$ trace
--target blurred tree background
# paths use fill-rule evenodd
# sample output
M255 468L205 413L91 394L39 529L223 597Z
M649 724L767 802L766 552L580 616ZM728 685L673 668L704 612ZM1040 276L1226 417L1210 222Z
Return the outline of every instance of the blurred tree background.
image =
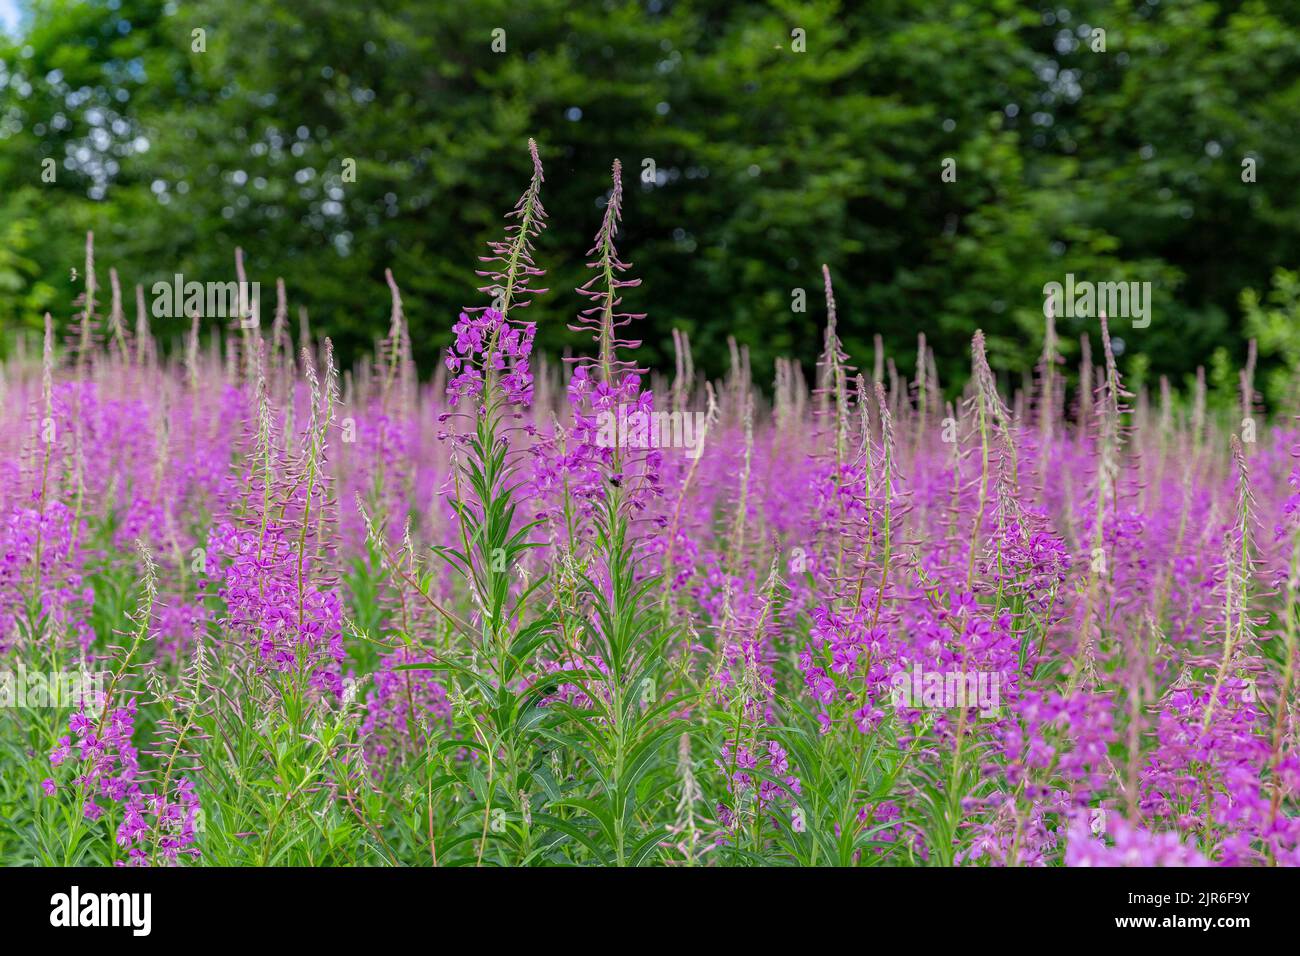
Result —
M725 370L729 334L750 348L755 376L769 382L775 355L795 355L810 373L822 341L821 263L831 266L849 354L868 369L876 332L904 371L912 369L917 333L925 332L949 392L965 379L972 330L984 327L996 369L1015 383L1034 365L1043 338L1043 283L1077 278L1153 282L1152 322L1145 330L1117 321L1126 370L1141 381L1166 373L1181 387L1197 366L1230 368L1244 360L1246 335L1259 335L1265 384L1281 391L1288 378L1268 373L1300 359L1294 269L1300 252L1300 4L1286 0L1187 3L1182 0L872 0L868 3L723 0L276 0L34 0L3 0L24 13L0 48L0 324L38 328L43 310L68 318L87 229L94 229L101 278L115 265L128 286L171 278L228 281L238 245L265 292L278 276L349 359L359 357L387 327L386 266L401 285L422 369L433 366L458 307L481 302L472 269L528 178L527 137L540 143L551 223L537 250L550 292L529 309L548 352L579 344L565 326L582 303L574 293L607 194L610 161L623 159L628 196L621 248L645 284L627 293L629 307L650 313L643 330L647 362L670 367L672 327L690 333L698 366L715 375ZM1061 319L1067 355L1092 321ZM153 323L164 337L180 336L183 319ZM55 160L56 181L42 181L44 159ZM941 179L945 159L955 160L956 181ZM346 159L356 160L355 183L343 180ZM798 288L807 292L807 311L793 309Z

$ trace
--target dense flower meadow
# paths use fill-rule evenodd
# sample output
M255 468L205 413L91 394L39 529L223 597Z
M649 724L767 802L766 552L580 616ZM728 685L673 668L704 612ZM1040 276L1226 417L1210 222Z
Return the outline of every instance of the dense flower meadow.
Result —
M371 362L340 373L330 344L290 318L287 295L227 321L195 320L184 342L154 341L142 297L128 322L116 273L103 293L88 242L84 294L66 320L47 319L42 355L20 350L3 367L0 431L0 767L0 860L9 864L196 865L1300 865L1300 737L1295 700L1300 560L1300 435L1287 418L1257 408L1251 366L1242 371L1238 413L1208 412L1204 386L1189 396L1127 392L1104 319L1084 329L1082 364L1067 369L1049 316L1037 372L1010 395L1000 388L976 331L965 392L944 391L922 335L909 380L887 355L848 356L840 343L831 275L825 274L825 349L813 378L791 362L757 385L742 347L723 381L696 375L684 335L672 375L637 365L638 283L617 249L622 198L619 165L588 257L592 279L574 294L540 289L546 257L543 165L532 147L532 180L479 265L481 301L446 322L444 366L417 377L397 279L390 274L391 320ZM570 294L586 348L556 364L533 354L530 299Z

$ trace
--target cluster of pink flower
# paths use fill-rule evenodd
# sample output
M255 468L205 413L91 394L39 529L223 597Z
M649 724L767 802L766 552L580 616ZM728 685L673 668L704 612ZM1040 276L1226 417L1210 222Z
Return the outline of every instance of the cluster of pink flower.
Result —
M99 567L121 567L122 534L142 537L163 556L162 600L151 616L159 668L183 664L201 635L212 634L231 668L303 680L315 705L344 707L349 676L368 681L357 747L378 779L447 738L496 761L500 739L484 744L463 697L521 694L518 712L577 715L599 734L634 712L681 719L693 744L679 765L687 817L702 793L713 850L799 860L810 830L844 848L844 860L1103 865L1300 863L1300 735L1294 710L1300 582L1298 431L1277 423L1243 446L1200 389L1183 417L1170 396L1140 395L1131 410L1104 322L1102 368L1086 357L1069 385L1050 325L1038 378L1004 402L977 333L966 388L940 388L932 351L922 340L911 382L879 353L871 376L855 372L840 341L828 274L826 347L812 389L795 363L781 363L769 395L754 387L742 346L725 381L697 375L681 335L677 375L660 381L631 360L621 295L635 285L615 247L623 201L618 167L576 325L594 345L556 370L533 356L535 325L517 320L541 271L531 257L544 221L537 152L533 177L505 241L490 245L489 306L461 312L433 382L415 378L399 299L377 371L358 366L341 398L327 348L306 348L299 364L277 336L231 343L226 356L191 354L184 364L115 356L90 375L46 362L42 375L6 375L15 398L42 413L0 437L15 453L0 492L0 653L23 654L47 635L71 653L112 649L91 624ZM140 789L132 700L96 721L79 711L50 760L82 764L70 786L84 793L87 820L122 805L118 839L134 859L192 854L200 778L151 796ZM619 413L699 415L707 424L695 449L630 446L606 428ZM641 694L652 665L660 686Z
M81 800L84 818L94 824L106 814L101 800L119 806L120 822L116 829L116 844L127 851L125 864L146 865L156 862L175 864L182 856L197 857L196 830L202 809L193 782L184 776L154 792L144 790L137 750L133 744L137 706L133 697L125 705L107 709L99 721L86 711L84 702L69 721L70 736L62 736L48 759L55 768L68 764L75 768L73 777L61 785L49 777L42 783L46 796L55 796L62 787L76 793Z

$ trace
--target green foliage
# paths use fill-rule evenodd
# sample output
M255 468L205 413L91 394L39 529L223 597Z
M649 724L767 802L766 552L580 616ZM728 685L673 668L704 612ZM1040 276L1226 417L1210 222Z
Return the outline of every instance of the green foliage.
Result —
M1144 355L1151 375L1181 381L1221 345L1242 362L1240 290L1264 287L1274 268L1294 266L1300 246L1294 143L1300 30L1284 2L1135 4L1087 0L1058 15L1056 5L1012 2L740 3L514 0L250 3L239 0L39 0L22 37L0 48L0 323L31 328L75 297L84 230L94 228L101 261L145 288L178 272L200 281L229 279L236 245L247 250L252 277L268 284L279 275L348 362L369 347L383 325L382 269L391 267L404 289L418 361L429 369L450 315L472 296L461 267L496 229L488 197L506 194L521 174L520 145L535 135L549 170L550 258L565 262L535 306L540 348L554 353L573 344L566 291L579 283L589 210L603 202L600 172L617 156L637 178L627 196L630 242L651 297L644 355L660 367L671 358L670 328L686 329L703 370L722 372L730 333L748 347L761 380L782 353L813 367L820 316L791 309L794 289L816 290L823 261L840 277L841 332L850 355L867 355L875 333L908 372L918 331L926 332L948 394L965 379L964 349L975 322L986 330L993 367L1017 379L1033 366L1041 335L1042 283L1064 277L1152 281L1156 304L1149 329L1115 328L1128 356ZM1090 324L1077 319L1059 328L1067 359ZM154 321L166 339L181 336L183 319ZM1092 51L1091 28L1106 29L1106 52ZM44 158L57 160L57 182L41 181ZM956 160L956 182L939 178L945 158ZM1242 182L1243 159L1257 162L1256 182ZM355 160L356 182L344 181L344 161Z
M1300 278L1296 272L1280 269L1274 275L1271 289L1264 300L1252 289L1244 290L1241 302L1248 334L1257 340L1262 355L1280 360L1280 364L1269 371L1264 390L1266 399L1272 404L1294 407L1297 396L1294 372L1300 365Z

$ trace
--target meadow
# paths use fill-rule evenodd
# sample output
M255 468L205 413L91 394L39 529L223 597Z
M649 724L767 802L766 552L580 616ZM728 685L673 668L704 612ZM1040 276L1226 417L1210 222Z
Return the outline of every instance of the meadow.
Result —
M580 290L542 290L547 261L582 254L547 244L544 169L534 146L532 178L477 269L478 301L447 321L440 367L416 370L399 277L389 273L389 325L371 359L345 370L282 285L252 313L216 325L195 315L183 343L156 341L142 289L135 307L88 240L81 300L4 363L0 385L0 862L10 865L613 866L1291 866L1300 864L1300 739L1295 700L1300 561L1300 436L1291 418L1259 406L1252 361L1240 371L1239 409L1211 409L1203 378L1194 393L1127 391L1105 319L1081 324L1082 363L1066 367L1054 318L1046 316L1036 374L1001 388L976 331L966 386L945 390L924 334L904 376L891 354L846 355L830 270L825 271L824 347L815 371L783 359L759 376L734 340L730 373L714 381L695 371L686 335L674 334L675 368L654 372L638 363L639 282L618 248L622 174L617 164ZM535 355L527 305L540 296L567 297L589 347L566 357Z

